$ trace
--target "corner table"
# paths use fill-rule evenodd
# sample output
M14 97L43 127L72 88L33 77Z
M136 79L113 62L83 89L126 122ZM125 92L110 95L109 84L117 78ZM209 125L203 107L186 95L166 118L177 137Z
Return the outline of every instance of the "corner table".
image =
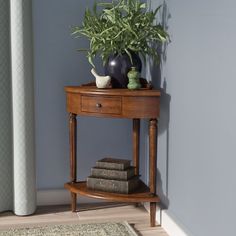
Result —
M98 89L92 86L72 86L68 87L65 87L67 103L67 110L69 114L69 129L70 151L70 182L65 184L65 188L71 192L71 207L73 212L76 212L77 200L77 194L80 194L89 197L112 201L137 203L146 202L150 202L150 225L154 228L156 220L156 204L160 202L159 198L156 194L156 179L157 157L157 120L159 116L160 108L160 98L161 94L159 90L139 89L141 90L115 89ZM135 175L139 175L139 163L140 131L140 119L149 119L149 187L140 180L139 187L136 191L130 194L122 194L90 190L86 185L86 181L77 181L77 128L77 115L82 116L106 117L115 118L125 118L132 119L133 127L132 137L133 143L133 165L135 168Z

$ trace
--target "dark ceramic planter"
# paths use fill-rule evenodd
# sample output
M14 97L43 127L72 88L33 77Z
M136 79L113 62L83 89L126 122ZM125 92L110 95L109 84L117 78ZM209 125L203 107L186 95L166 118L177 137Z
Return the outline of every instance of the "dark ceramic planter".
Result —
M136 67L137 71L141 73L142 67L142 63L140 57L136 54L132 52L131 52L133 63L133 65L131 62L129 57L126 53L119 55L121 54L116 54L112 55L108 58L108 62L106 64L104 68L105 70L105 75L107 75L111 76L111 81L113 89L114 88L126 88L128 83L128 79L127 75L128 73L131 69L131 67Z

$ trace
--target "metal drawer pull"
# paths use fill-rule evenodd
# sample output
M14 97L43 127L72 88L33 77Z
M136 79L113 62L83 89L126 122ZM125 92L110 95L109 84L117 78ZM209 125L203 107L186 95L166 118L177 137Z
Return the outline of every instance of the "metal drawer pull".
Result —
M102 104L98 103L96 105L97 108L101 108L102 106Z

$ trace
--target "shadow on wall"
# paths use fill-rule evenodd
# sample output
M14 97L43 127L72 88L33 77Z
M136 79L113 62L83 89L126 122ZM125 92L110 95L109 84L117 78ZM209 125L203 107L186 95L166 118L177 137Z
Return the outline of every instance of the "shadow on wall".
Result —
M165 173L163 176L163 169L162 171L157 168L157 193L161 200L161 206L163 209L167 209L169 205L168 192L169 160L169 130L170 108L171 96L167 92L167 78L163 76L163 66L167 60L167 43L163 44L158 50L161 56L160 60L160 64L156 67L151 61L150 66L150 76L152 80L153 87L161 90L160 111L160 115L158 129L158 136L164 135L165 139L165 152L164 150L165 156L163 157L157 157L160 158L165 159ZM168 21L171 17L166 1L164 1L162 7L162 17L161 19L163 27L168 31ZM163 186L163 182L165 182L165 186Z
M166 92L163 88L162 90L162 94L160 104L160 111L159 126L158 135L164 134L165 139L165 153L165 157L160 157L164 159L165 159L165 171L166 169L165 176L164 175L163 178L165 178L165 186L163 186L161 173L157 167L157 192L161 200L162 206L162 208L166 209L169 205L168 194L168 186L169 166L169 128L170 110L170 106L171 96L168 94Z

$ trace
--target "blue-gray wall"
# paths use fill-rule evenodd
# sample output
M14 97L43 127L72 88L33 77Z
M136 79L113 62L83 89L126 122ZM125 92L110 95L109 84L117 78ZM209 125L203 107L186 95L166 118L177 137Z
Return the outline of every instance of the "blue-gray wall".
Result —
M81 24L85 9L92 6L93 0L80 1L76 0L33 0L35 67L35 89L36 97L35 101L36 111L36 147L37 169L37 183L38 189L42 189L63 188L63 184L69 180L68 121L68 116L66 112L65 94L63 88L65 85L78 85L82 83L90 82L93 78L90 73L91 66L87 62L85 55L76 53L76 49L80 46L85 46L87 42L73 39L70 35L70 26L78 24ZM127 159L132 158L131 145L131 131L132 125L131 121L115 119L78 118L78 175L81 180L89 175L90 168L94 165L96 160L107 155ZM103 71L98 67L99 72Z
M235 165L234 155L235 151L236 129L234 123L236 116L233 102L236 98L235 91L235 60L236 50L234 46L236 39L235 25L236 17L234 11L236 4L233 0L190 1L184 0L176 1L166 0L167 8L166 20L172 40L167 49L167 61L163 63L161 72L162 80L166 79L165 85L167 94L163 96L159 135L158 170L158 191L168 209L167 213L190 235L203 236L235 235L234 222L236 207L233 200L236 198ZM70 36L70 26L80 23L86 6L91 6L92 1L64 0L33 0L34 26L35 62L36 116L37 181L39 189L56 188L61 188L69 177L68 136L67 115L65 109L65 98L63 89L64 85L77 85L91 80L90 67L84 56L74 52L79 46L79 42ZM78 122L79 126L78 148L79 160L78 167L79 177L83 178L87 176L90 168L98 158L108 155L131 158L131 126L130 121L89 118L79 118ZM160 74L157 68L150 72L156 77ZM143 176L145 174L145 163L142 157ZM153 0L153 5L158 5L162 0ZM145 128L143 134L148 135ZM153 82L158 85L158 81Z
M236 174L235 169L236 161L235 157L236 137L236 111L234 103L236 99L235 87L236 69L235 71L236 51L235 43L236 39L236 2L232 0L220 1L222 0L198 1L181 0L177 1L167 0L165 11L165 22L169 28L172 40L167 49L167 61L162 64L162 84L164 79L167 93L162 100L162 110L160 124L158 166L160 174L158 190L162 197L165 204L168 208L167 212L189 235L200 236L212 236L235 235L236 200ZM163 1L152 0L153 6L157 5Z

